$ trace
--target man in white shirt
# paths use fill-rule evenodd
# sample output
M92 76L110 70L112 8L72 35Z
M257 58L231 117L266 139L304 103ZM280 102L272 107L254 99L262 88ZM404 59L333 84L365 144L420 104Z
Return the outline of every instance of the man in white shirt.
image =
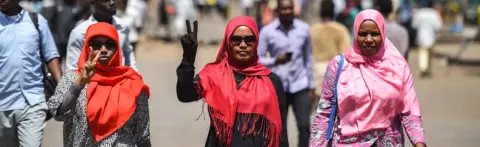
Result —
M174 37L180 38L186 31L185 20L195 20L196 18L196 13L194 4L192 0L176 0L174 1L176 9L176 13L174 21L176 34L173 35L177 35Z
M136 47L138 42L139 34L143 25L143 20L144 14L146 7L146 3L142 0L119 0L119 5L117 10L116 15L119 19L117 19L117 23L121 25L121 26L128 27L129 29L129 35L128 37L133 50L136 54Z
M412 22L412 27L417 29L417 34L416 41L419 48L419 66L421 73L421 77L426 77L430 76L430 54L431 50L434 46L436 41L437 33L441 30L442 26L442 21L441 17L437 11L433 8L433 4L434 4L433 0L428 0L424 8L422 8L416 12L414 14Z
M122 49L123 61L123 65L129 66L138 71L136 67L136 63L135 56L130 43L129 38L129 29L127 26L123 26L119 23L119 18L115 16L116 12L116 9L114 0L89 0L94 9L93 14L86 20L77 25L72 31L69 38L67 49L67 56L64 65L64 71L72 70L76 70L78 68L77 65L78 60L85 41L85 33L89 26L98 22L106 22L112 24L117 30L119 35L120 41L120 48Z

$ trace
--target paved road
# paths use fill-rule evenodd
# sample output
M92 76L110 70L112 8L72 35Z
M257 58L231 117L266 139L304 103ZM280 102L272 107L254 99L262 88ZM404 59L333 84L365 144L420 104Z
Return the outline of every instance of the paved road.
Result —
M480 73L478 68L452 67L446 67L441 65L436 60L435 65L435 75L433 79L422 80L415 76L415 84L422 108L425 123L426 135L429 146L440 147L451 147L455 146L470 147L474 147L480 144L478 137L480 134L480 113L479 100ZM181 54L181 50L178 44L166 44L156 41L148 41L140 45L139 53L137 54L139 70L143 75L146 82L150 85L151 89L150 107L152 142L155 147L196 147L203 146L204 144L209 122L208 118L200 117L199 121L195 121L202 111L202 102L182 103L177 100L175 93L175 85L176 81L175 70L180 60ZM62 124L58 122L49 121L46 127L44 142L44 146L49 147L61 147L62 141ZM199 48L196 66L198 71L206 63L213 60L216 53L216 47L207 46L203 46ZM288 127L291 146L295 146L297 133L295 129L295 124L293 117L289 117ZM455 45L445 45L437 47L446 51L446 48L454 48ZM416 54L412 52L411 63L415 63ZM417 74L416 65L411 64L412 70ZM476 54L478 58L480 54Z

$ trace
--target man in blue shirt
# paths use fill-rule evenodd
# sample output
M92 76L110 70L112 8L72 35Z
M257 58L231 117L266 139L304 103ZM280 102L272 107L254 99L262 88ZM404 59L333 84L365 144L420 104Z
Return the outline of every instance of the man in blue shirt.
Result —
M0 80L0 146L5 147L37 147L41 146L46 116L48 109L45 101L42 66L43 62L41 59L40 49L43 54L43 57L48 64L48 68L57 82L62 75L58 59L58 52L47 22L43 16L38 15L39 32L36 28L28 12L19 6L19 0L0 0Z
M312 63L312 50L310 34L310 30L308 24L298 19L294 19L294 2L291 0L278 0L277 13L279 17L269 24L267 25L261 30L258 48L258 53L260 57L260 62L270 69L279 76L282 81L287 97L287 104L292 105L297 122L297 126L299 133L299 147L307 147L309 143L310 131L310 121L311 107L314 89L315 89L313 76ZM272 58L267 58L267 53L269 53ZM283 124L283 128L286 128L286 124Z

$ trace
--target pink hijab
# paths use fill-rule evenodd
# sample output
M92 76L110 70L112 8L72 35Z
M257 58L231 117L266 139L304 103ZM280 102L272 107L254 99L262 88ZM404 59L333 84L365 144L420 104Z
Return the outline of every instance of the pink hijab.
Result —
M414 115L420 116L420 111L416 95L413 86L413 81L411 73L407 63L403 57L388 39L386 38L385 21L382 15L376 10L369 9L361 12L357 15L354 24L354 45L345 55L346 63L343 68L339 81L338 90L339 115L342 135L348 136L358 134L377 129L384 129L390 127L395 117L402 113L410 113ZM356 41L360 24L366 20L370 20L375 22L381 31L383 42L379 52L373 56L363 56Z

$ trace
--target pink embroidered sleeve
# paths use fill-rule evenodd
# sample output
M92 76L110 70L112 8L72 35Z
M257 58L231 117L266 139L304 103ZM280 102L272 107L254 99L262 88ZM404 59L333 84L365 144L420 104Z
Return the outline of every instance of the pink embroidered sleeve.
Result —
M402 119L402 123L411 142L414 146L417 143L422 143L426 144L424 134L423 121L421 117L420 106L418 102L418 100L414 87L412 74L408 66L409 65L406 65L404 75L404 81L405 81L403 89L403 96L404 104L403 109L401 113Z
M326 136L328 127L329 119L331 108L331 103L333 99L334 94L334 90L336 78L336 72L339 59L339 55L329 62L324 77L323 86L320 100L318 104L317 114L313 122L311 130L310 143L310 147L322 147L327 144L326 140Z
M420 116L410 115L402 115L402 123L406 131L406 133L410 140L413 146L414 145L417 143L422 143L426 144L424 136L424 133L423 122Z

